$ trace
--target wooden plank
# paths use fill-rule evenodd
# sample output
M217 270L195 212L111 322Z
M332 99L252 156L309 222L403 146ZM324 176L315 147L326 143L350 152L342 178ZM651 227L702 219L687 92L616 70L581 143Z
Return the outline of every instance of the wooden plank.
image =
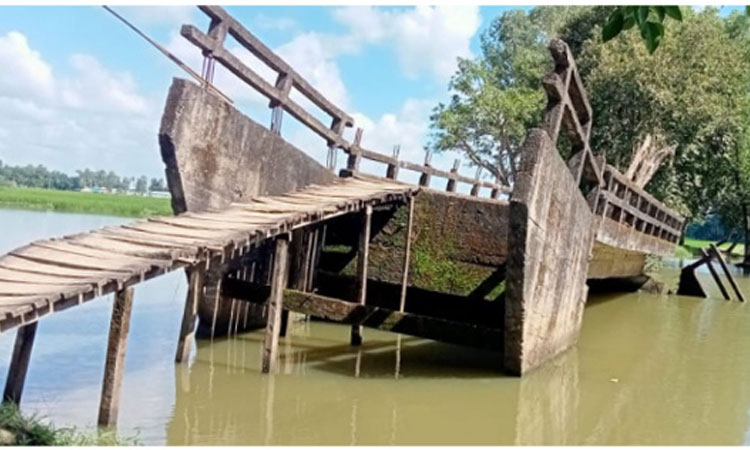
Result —
M357 266L357 281L356 302L362 305L365 305L366 295L368 270L369 246L371 231L372 205L367 205L362 213L362 219L358 245ZM352 346L359 346L362 342L362 325L353 325L351 331L350 342Z
M112 427L116 425L119 409L120 394L124 370L125 354L132 310L133 287L117 292L114 299L109 335L106 361L103 379L98 420L98 425L102 427Z
M6 381L3 398L3 403L11 403L19 405L20 403L34 341L38 322L33 322L17 329L16 338Z
M718 260L725 274L729 281L730 285L734 291L737 297L740 302L744 302L745 300L744 296L740 290L725 261L715 244L711 243L710 246L711 249Z
M264 341L262 365L262 373L268 373L275 372L277 365L277 360L279 333L281 325L281 314L283 306L283 293L287 283L288 271L288 267L287 262L288 258L289 236L285 234L276 238L275 245L273 267L273 271L271 283L271 292L267 307L267 319L266 332Z
M700 251L703 257L715 282L720 289L721 293L725 300L729 300L731 299L726 289L712 264L711 258L705 249L701 248Z
M187 269L188 275L188 292L186 298L185 307L181 324L175 360L178 364L187 360L190 353L190 348L194 335L198 304L203 292L205 273L205 264L201 263Z
M284 294L284 305L289 310L349 325L357 324L372 328L416 336L461 345L498 350L502 348L503 338L502 329L457 322L428 316L400 312L371 305L365 305L305 292L286 290Z
M412 196L409 200L409 207L405 240L405 250L402 274L401 290L399 306L399 311L403 313L405 309L405 304L408 285L411 246L413 222L414 204L414 199Z

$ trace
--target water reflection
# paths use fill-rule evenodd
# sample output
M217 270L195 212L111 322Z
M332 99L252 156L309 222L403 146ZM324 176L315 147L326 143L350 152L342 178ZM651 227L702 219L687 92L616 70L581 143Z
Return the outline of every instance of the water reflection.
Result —
M185 274L175 273L138 286L126 361L119 429L127 437L137 432L144 444L401 444L740 444L750 442L750 306L722 300L707 271L698 274L711 299L636 294L603 296L589 299L578 346L521 380L501 375L501 359L494 353L457 347L366 329L362 348L349 347L349 327L315 322L294 323L287 338L281 340L279 372L269 377L260 373L262 332L246 333L231 339L199 342L189 364L173 364L174 348L185 295ZM22 409L48 417L57 424L87 428L95 424L111 303L101 299L44 320L40 327L28 377ZM10 249L30 239L79 230L121 220L56 214L0 211L4 234L0 238L0 249ZM6 372L13 334L0 335L1 373ZM674 281L680 268L667 265L660 277ZM750 277L738 278L741 289L750 293Z

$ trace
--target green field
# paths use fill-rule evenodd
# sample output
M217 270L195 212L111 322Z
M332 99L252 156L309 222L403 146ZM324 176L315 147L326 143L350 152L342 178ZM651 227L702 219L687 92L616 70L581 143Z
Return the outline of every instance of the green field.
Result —
M83 192L14 187L0 187L0 207L53 211L97 214L132 217L143 217L157 215L173 215L169 198L159 198L135 195L93 193Z
M698 255L700 249L708 247L711 243L715 243L714 241L706 240L702 240L689 238L685 238L684 245L679 248L683 248L694 255ZM732 252L733 256L744 256L744 245L740 243L741 244L736 245ZM728 249L731 245L731 243L725 243L718 247L722 250Z

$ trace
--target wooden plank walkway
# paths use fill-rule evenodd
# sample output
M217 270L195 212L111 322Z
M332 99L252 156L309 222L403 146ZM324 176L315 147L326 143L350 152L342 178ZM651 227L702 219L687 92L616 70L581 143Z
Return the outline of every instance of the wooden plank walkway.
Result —
M255 198L247 202L234 203L223 211L185 214L172 217L156 217L117 227L108 227L84 233L34 242L0 257L0 332L34 322L42 317L102 295L118 291L143 281L179 268L193 266L199 263L211 264L211 258L226 258L266 239L318 222L380 204L406 201L420 188L392 181L357 176L341 179L330 185L312 185L304 189L284 195Z

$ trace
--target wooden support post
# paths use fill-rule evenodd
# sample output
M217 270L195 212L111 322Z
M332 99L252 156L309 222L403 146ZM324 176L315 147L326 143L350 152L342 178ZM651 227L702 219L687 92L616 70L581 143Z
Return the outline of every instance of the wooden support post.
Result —
M362 224L359 239L357 263L357 302L363 306L365 303L366 295L368 264L369 248L369 243L371 231L371 226L372 206L367 204L363 213ZM356 346L361 345L362 341L362 325L353 325L351 331L351 345Z
M187 269L188 273L188 292L186 300L175 359L176 363L180 363L188 359L190 352L190 347L194 336L195 328L195 324L197 313L198 303L203 293L205 273L205 263L202 262L191 268Z
M106 361L101 394L98 424L102 427L112 427L116 425L119 408L119 403L124 367L125 354L132 310L133 288L130 287L116 292L114 300L110 327Z
M262 367L262 373L270 373L275 371L277 364L278 343L281 324L281 318L283 293L287 283L288 271L288 267L287 263L288 257L289 237L288 233L277 237L275 243L274 259L271 283L271 291L267 306L267 321L263 352Z
M414 197L409 197L409 208L405 241L405 251L402 275L402 281L400 298L399 311L403 313L405 309L405 303L408 285L410 258L410 254L413 224L414 202Z
M700 251L703 257L715 282L720 289L721 293L725 300L729 300L731 299L723 284L715 270L712 264L711 257L706 251L705 249L701 248Z
M711 249L719 261L720 265L722 268L729 281L730 285L734 291L739 301L744 302L745 299L729 269L723 257L716 246L712 242Z
M38 322L33 322L17 329L14 347L6 381L3 399L3 403L13 403L19 406L23 390L24 385L34 341Z

